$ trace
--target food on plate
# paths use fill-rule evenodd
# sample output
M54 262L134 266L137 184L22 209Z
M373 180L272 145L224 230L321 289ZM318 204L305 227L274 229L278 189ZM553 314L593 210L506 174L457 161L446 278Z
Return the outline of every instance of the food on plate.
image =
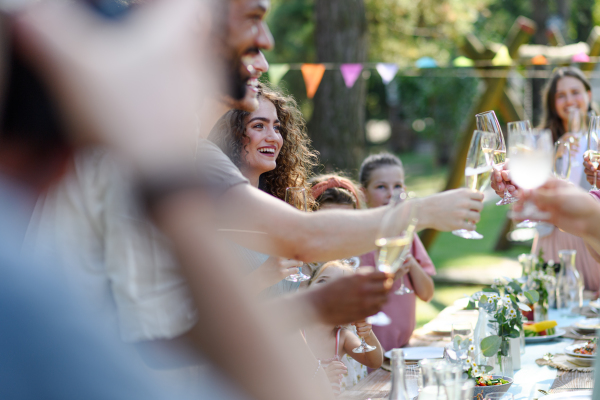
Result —
M476 386L494 386L498 385L507 384L509 383L506 379L498 378L492 379L492 376L489 376L483 375L481 376L476 378Z
M529 322L525 322L523 327L524 331L526 337L553 335L555 332L555 327L557 326L557 322L553 320L543 321L535 323Z
M597 346L597 338L595 338L591 340L584 346L580 347L573 350L573 353L585 355L595 355Z

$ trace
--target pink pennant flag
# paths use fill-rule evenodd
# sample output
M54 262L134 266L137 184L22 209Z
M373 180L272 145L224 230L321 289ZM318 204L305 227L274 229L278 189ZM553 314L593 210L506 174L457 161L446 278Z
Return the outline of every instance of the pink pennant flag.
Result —
M572 62L578 63L589 62L590 62L590 58L587 54L582 52L582 53L575 54L572 58Z
M378 63L376 68L381 77L384 84L387 85L393 80L397 73L399 68L397 64L389 63Z
M363 69L362 64L343 64L339 67L343 76L345 84L348 88L352 88L359 77Z

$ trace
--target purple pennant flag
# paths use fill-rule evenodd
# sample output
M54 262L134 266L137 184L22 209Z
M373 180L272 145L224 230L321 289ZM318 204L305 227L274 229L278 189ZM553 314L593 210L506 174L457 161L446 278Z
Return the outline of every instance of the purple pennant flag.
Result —
M381 77L384 84L387 85L393 80L399 69L397 64L389 63L378 63L376 68Z
M343 64L339 67L343 76L345 84L348 88L352 88L357 80L361 73L363 68L362 64Z

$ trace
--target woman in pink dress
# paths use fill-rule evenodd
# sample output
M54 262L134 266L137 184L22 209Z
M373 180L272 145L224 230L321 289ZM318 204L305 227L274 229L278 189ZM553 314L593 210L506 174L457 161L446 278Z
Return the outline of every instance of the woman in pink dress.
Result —
M416 297L426 302L432 299L434 292L434 284L431 276L436 274L435 268L422 243L415 233L411 251L403 266L397 273L397 278L393 287L392 293L400 287L403 282L412 292L408 294L400 295L391 294L387 303L382 309L392 320L391 324L386 326L374 326L373 329L384 349L388 350L405 346L409 341L416 324ZM385 153L369 156L363 161L359 174L362 192L366 199L367 207L372 208L388 205L394 190L405 189L403 167L401 161L396 156ZM375 251L361 256L361 266L375 265Z

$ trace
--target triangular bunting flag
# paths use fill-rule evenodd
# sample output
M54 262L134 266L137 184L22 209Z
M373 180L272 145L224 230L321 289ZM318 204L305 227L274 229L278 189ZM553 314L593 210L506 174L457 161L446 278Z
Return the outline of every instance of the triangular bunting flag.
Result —
M534 65L547 65L548 63L548 62L547 58L543 55L540 54L535 56L531 59L531 63Z
M470 67L474 66L474 61L464 56L460 56L453 60L453 65L456 67Z
M301 68L302 74L305 82L307 93L307 97L311 99L313 98L319 86L326 68L323 64L303 64Z
M396 75L398 71L398 65L391 63L377 63L376 69L380 75L384 84L387 85L393 80Z
M575 54L572 58L572 62L579 63L588 62L590 61L590 57L585 53L582 52L582 53Z
M503 45L496 54L492 60L492 65L497 66L510 66L512 63L512 59L510 56L508 49L505 45Z
M421 69L428 68L435 68L438 66L436 61L433 58L429 57L422 57L415 62L416 67Z
M355 64L343 64L340 66L340 70L344 79L345 84L348 88L352 88L359 77L363 69L362 64L358 64L354 63Z
M268 71L268 75L269 81L273 86L277 86L285 74L289 71L290 67L289 64L271 64Z

